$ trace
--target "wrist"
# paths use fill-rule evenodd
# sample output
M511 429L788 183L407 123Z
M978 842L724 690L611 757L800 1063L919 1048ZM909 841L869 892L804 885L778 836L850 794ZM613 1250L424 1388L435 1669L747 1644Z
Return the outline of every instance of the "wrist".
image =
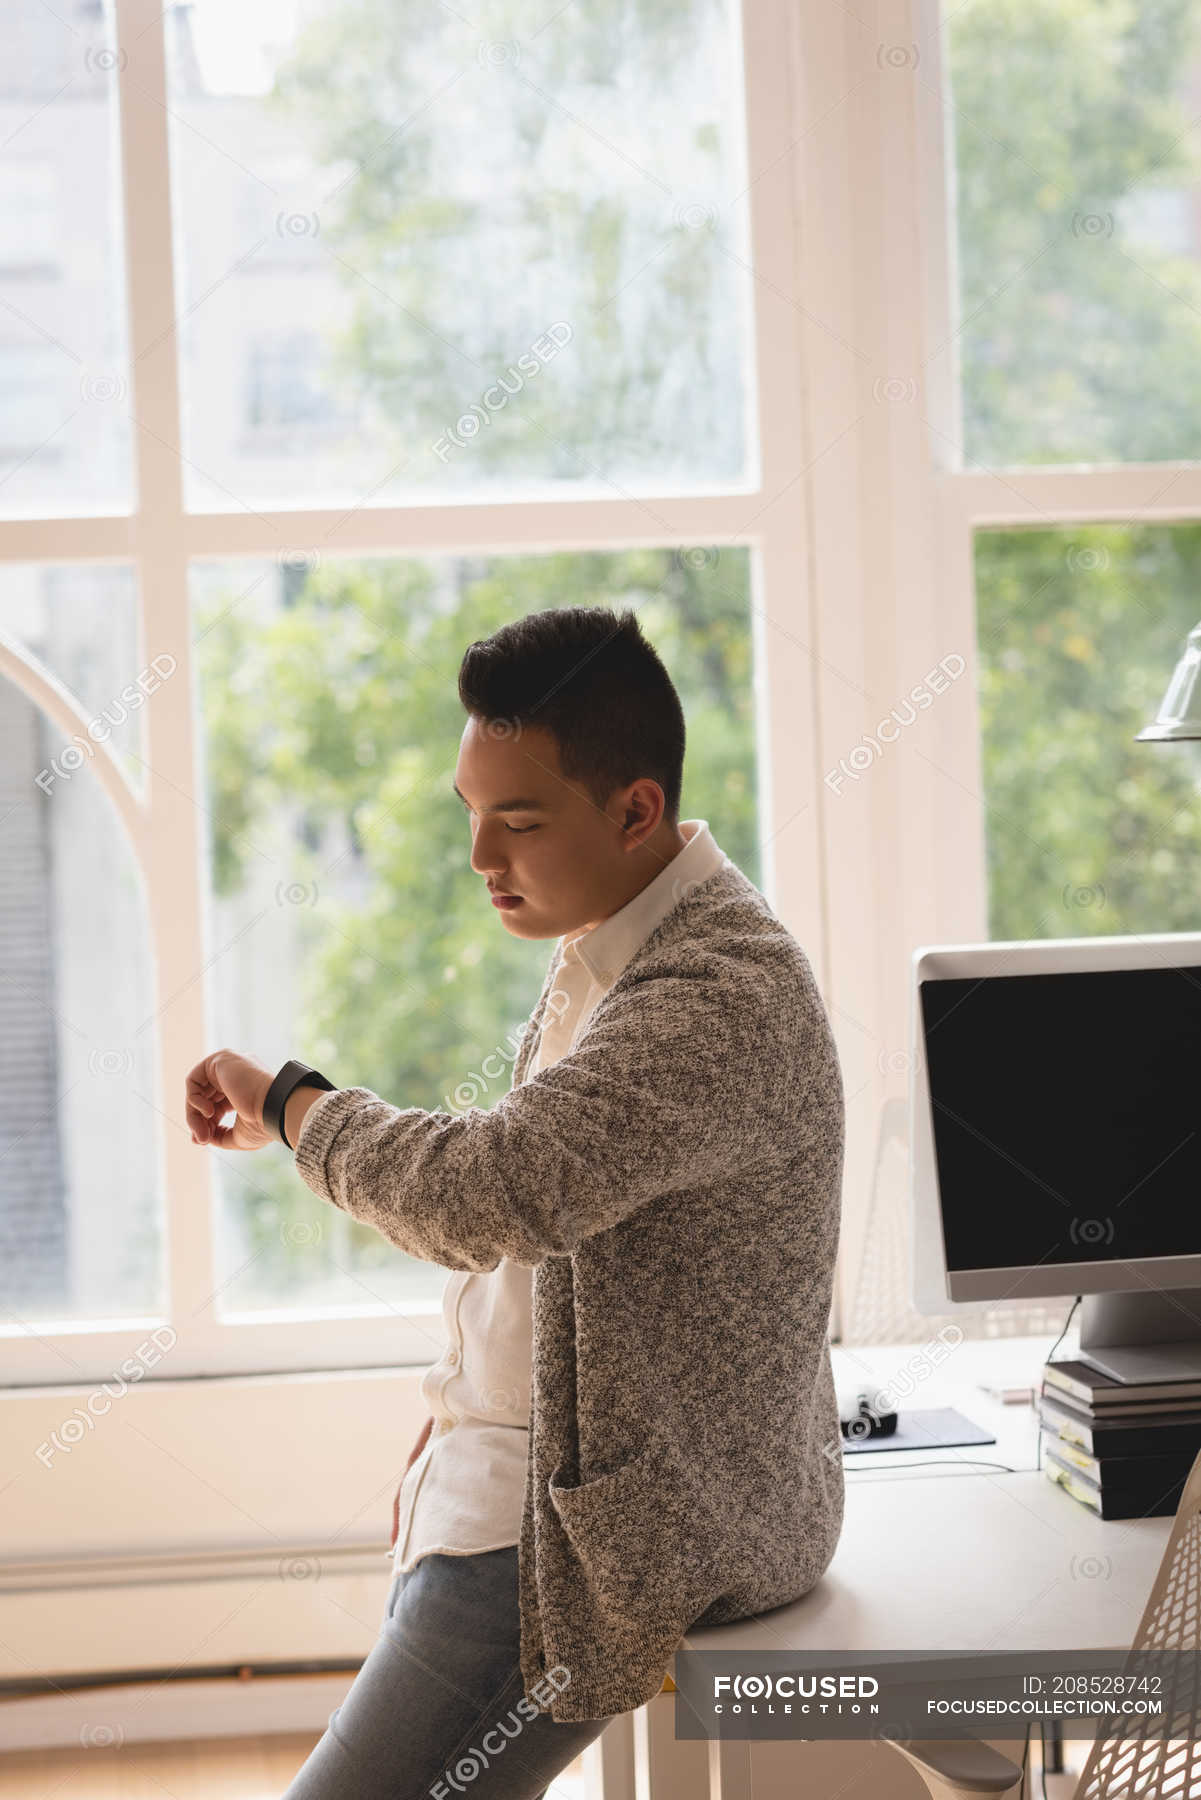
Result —
M278 1136L291 1150L296 1148L296 1138L289 1127L289 1120L295 1121L294 1129L298 1132L305 1113L321 1092L334 1090L335 1084L311 1066L296 1059L289 1059L272 1080L262 1106L263 1125L269 1135ZM292 1100L298 1089L307 1090L299 1101Z
M266 1128L264 1109L267 1096L273 1078L270 1072L264 1071L262 1075L261 1082L255 1103L256 1111L256 1123L261 1127Z
M285 1133L289 1144L295 1149L298 1144L303 1121L310 1109L326 1090L301 1083L290 1095L285 1105L283 1117Z

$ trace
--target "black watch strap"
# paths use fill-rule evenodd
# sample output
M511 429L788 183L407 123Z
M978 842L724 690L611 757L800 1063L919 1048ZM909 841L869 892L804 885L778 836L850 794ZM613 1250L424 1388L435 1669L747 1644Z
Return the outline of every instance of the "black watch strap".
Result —
M304 1085L314 1086L332 1092L336 1085L311 1067L297 1060L288 1060L273 1079L263 1103L263 1123L268 1130L278 1135L287 1148L293 1149L284 1132L284 1110L288 1099L297 1086Z

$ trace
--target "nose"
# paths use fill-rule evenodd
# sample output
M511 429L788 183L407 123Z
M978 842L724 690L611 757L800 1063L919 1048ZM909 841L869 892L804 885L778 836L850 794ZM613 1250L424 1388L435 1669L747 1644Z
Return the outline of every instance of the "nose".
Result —
M507 864L501 849L497 823L485 820L475 827L470 858L470 865L473 871L482 875L502 875Z

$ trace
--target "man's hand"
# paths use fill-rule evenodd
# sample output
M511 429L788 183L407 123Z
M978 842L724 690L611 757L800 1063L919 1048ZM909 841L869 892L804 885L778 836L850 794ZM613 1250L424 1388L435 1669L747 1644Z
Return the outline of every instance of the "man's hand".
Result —
M186 1118L194 1144L211 1144L224 1149L253 1151L278 1141L263 1125L262 1108L274 1075L252 1059L223 1048L194 1066L186 1080ZM238 1116L230 1127L219 1122L231 1110Z

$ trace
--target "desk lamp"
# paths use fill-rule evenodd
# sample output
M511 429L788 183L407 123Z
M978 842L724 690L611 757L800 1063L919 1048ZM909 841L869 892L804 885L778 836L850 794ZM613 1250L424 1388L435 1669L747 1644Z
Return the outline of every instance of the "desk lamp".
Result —
M1201 739L1201 694L1198 690L1201 673L1201 622L1189 634L1185 649L1176 666L1155 719L1136 734L1136 741L1177 741Z

